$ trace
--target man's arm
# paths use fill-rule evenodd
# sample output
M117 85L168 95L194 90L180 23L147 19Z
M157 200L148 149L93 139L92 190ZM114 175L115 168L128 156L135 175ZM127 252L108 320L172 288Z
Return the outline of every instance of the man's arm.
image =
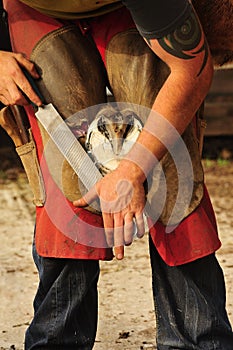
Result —
M160 57L170 68L171 72L156 98L152 107L152 110L164 117L181 135L190 122L203 101L209 90L213 74L213 67L212 60L206 40L197 16L193 10L182 26L178 28L168 35L158 39L146 39L148 44L156 55ZM143 145L153 153L159 160L163 156L166 150L163 146L158 144L156 140L153 136L156 131L156 122L155 117L152 112L137 142Z
M131 244L133 237L133 219L137 223L139 237L143 235L145 230L142 215L145 203L145 195L143 184L147 175L154 165L153 159L161 160L167 150L163 142L156 136L159 129L166 142L175 143L177 135L171 135L167 125L172 125L181 135L189 124L208 92L212 79L213 67L211 58L204 34L193 9L190 14L181 25L163 37L146 39L148 44L155 54L161 58L170 68L170 74L156 98L152 107L152 111L137 141L125 159L123 159L117 169L103 178L90 193L73 204L84 207L98 196L100 199L107 240L110 246L114 245L117 259L123 258L124 253L122 245ZM161 118L156 118L157 114Z

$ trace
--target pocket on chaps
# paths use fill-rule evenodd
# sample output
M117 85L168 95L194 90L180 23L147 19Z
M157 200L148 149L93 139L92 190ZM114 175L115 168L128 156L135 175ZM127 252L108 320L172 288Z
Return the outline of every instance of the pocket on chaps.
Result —
M37 155L36 146L30 129L29 128L30 142L15 148L21 160L27 176L30 186L34 196L33 203L37 206L43 206L45 202L45 190L44 185L43 178L38 160Z
M36 146L30 129L26 131L29 138L29 142L23 144L21 132L17 124L11 111L9 106L3 108L0 112L0 124L7 133L14 143L16 151L19 156L21 160L31 188L34 197L32 202L37 206L43 206L45 201L45 192L44 183L42 175L37 156Z

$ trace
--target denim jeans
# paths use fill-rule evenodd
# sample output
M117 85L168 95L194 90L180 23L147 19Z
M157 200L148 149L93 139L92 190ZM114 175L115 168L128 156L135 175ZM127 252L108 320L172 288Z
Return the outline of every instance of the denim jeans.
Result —
M180 349L191 350L233 350L233 335L225 309L225 287L223 274L214 254L182 266L172 267L167 266L160 257L151 240L150 247L153 289L157 322L156 337L158 350L176 350ZM33 255L39 272L40 282L34 302L34 308L35 312L33 320L26 333L25 350L92 350L95 338L97 323L97 284L99 273L99 261L45 258L38 256L34 246Z
M175 350L180 349L191 350L233 350L233 333L227 315L225 308L225 285L222 271L214 254L205 257L184 265L173 267L167 266L160 257L152 242L150 242L150 251L152 271L153 289L157 323L157 346L158 350Z
M26 333L25 342L25 350L37 349L50 350L92 350L95 339L97 324L97 310L98 306L97 297L97 283L99 275L99 262L92 260L78 260L66 259L44 258L39 256L33 245L33 257L38 269L40 281L37 293L34 302L34 317Z

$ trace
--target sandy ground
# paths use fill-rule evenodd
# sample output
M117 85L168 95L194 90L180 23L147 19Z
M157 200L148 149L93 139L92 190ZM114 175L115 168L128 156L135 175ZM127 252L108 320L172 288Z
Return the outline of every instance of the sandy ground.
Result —
M14 169L9 172L1 173L0 186L1 193L0 210L0 306L0 350L23 350L24 333L32 317L32 303L38 280L31 256L31 245L34 223L34 209L31 203L31 193L23 172L15 176ZM147 236L140 240L135 241L133 246L126 248L126 258L121 262L101 262L101 274L99 284L99 303L100 307L98 332L94 349L101 350L155 349L155 321L151 290L150 266L148 253ZM207 161L205 165L206 181L216 213L219 227L219 231L222 241L222 247L218 252L219 260L224 270L227 289L227 308L230 319L233 324L233 235L232 231L233 225L233 188L232 184L233 168L233 163Z

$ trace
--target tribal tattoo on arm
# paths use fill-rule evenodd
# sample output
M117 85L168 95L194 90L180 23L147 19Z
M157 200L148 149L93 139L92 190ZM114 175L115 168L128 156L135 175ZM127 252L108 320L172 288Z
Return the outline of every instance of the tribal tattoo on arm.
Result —
M167 35L162 38L158 39L158 42L162 48L172 55L179 58L188 60L195 58L198 54L203 53L203 61L199 73L196 75L199 76L203 70L207 62L209 53L208 49L208 45L205 36L204 36L198 20L193 10L190 15L184 23L174 31ZM148 43L150 46L150 42L148 39Z

